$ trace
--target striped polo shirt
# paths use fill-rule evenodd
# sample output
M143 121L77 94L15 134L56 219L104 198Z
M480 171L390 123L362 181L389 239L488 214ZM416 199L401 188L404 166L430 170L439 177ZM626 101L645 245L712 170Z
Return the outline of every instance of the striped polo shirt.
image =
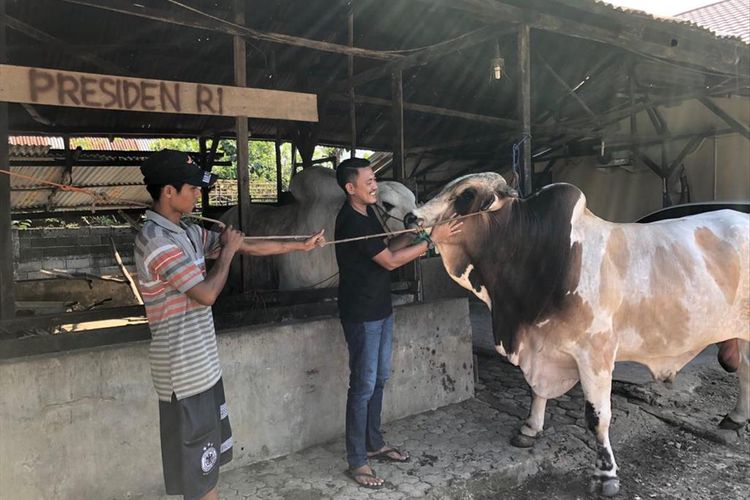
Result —
M189 297L186 292L204 280L206 275L205 258L215 258L220 252L220 234L193 224L181 223L177 225L150 209L146 214L146 221L136 237L135 256L139 287L142 294L152 338L149 355L152 378L159 400L170 401L173 392L179 400L202 392L212 387L221 376L216 339L211 307L203 305Z

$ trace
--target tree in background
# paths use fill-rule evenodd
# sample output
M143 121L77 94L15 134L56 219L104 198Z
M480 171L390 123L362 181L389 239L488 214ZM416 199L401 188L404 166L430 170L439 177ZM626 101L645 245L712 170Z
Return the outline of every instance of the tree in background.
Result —
M276 183L276 166L275 145L273 141L252 141L248 142L248 164L251 182ZM217 151L217 158L225 158L231 161L232 166L214 166L212 172L224 179L237 179L237 150L235 140L221 139ZM157 151L166 148L189 152L199 152L199 143L197 139L187 138L156 139L152 144L152 150ZM282 189L287 191L292 169L291 143L283 143L281 147L282 167ZM325 146L317 146L312 159L335 157L340 161L342 158L342 150L338 148ZM323 166L331 166L331 163L324 163Z

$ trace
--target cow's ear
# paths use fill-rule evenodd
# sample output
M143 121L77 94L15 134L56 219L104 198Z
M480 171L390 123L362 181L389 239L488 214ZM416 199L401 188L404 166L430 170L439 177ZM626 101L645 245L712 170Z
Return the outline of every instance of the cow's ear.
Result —
M490 209L497 199L497 194L491 192L491 196L487 197L487 199L483 202L481 207L480 208L481 211L486 211Z
M499 192L500 195L504 196L517 198L519 197L519 193L517 189L507 185L502 188Z
M507 184L508 187L517 193L518 188L519 190L520 176L514 171L513 171L508 183Z

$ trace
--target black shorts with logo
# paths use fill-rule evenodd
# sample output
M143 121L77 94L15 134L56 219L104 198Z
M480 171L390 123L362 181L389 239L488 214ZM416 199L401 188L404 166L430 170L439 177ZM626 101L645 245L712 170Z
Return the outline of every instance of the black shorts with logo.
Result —
M219 466L228 463L232 458L232 437L222 381L220 378L215 385L202 393L178 401L173 393L171 402L159 401L160 427L162 458L166 490L168 495L183 495L185 499L198 499L204 496L216 486L218 481Z

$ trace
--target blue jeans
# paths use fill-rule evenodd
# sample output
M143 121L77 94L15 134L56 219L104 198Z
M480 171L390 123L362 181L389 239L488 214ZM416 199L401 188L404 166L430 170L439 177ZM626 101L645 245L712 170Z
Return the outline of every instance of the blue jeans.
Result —
M350 322L341 320L349 352L350 381L347 398L346 419L346 437L347 459L351 469L367 464L367 451L376 451L385 445L380 427L384 384L390 376L392 344L393 314L384 319L367 322Z

